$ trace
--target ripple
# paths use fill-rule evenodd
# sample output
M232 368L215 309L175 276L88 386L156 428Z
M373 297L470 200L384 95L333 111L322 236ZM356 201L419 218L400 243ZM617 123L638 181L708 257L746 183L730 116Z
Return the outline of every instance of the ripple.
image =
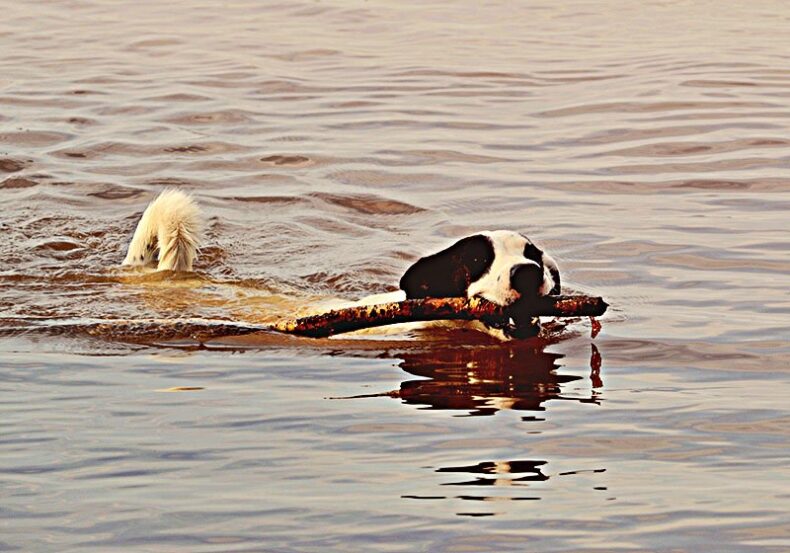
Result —
M625 175L632 174L648 174L652 175L664 173L697 173L731 171L743 171L770 168L782 168L788 164L788 159L777 157L752 157L750 158L742 158L715 160L700 162L645 164L624 165L609 167L606 172Z
M310 61L332 57L336 57L342 54L341 51L333 49L307 49L305 50L297 50L280 54L270 54L268 57L288 62L301 62Z
M82 245L73 241L66 239L62 239L48 240L39 243L33 246L33 249L40 250L48 250L57 251L57 252L74 250L82 247Z
M159 103L168 104L172 102L208 102L213 101L211 97L206 95L182 92L173 92L147 97L143 100Z
M365 170L345 170L332 173L331 178L344 184L367 187L371 186L382 187L395 187L408 183L410 187L418 188L422 187L434 189L438 187L455 190L458 186L458 182L450 176L440 173L397 173L389 171Z
M0 172L12 173L20 171L25 168L29 164L26 162L9 158L0 158Z
M9 189L15 189L28 188L36 186L39 184L38 182L28 178L20 177L9 177L0 183L0 188Z
M704 270L708 271L723 270L737 271L746 273L755 272L761 272L781 274L790 274L790 262L777 259L753 258L745 258L741 259L733 258L715 258L710 255L675 253L673 254L662 254L654 257L655 261L663 264L690 269Z
M607 155L613 155L635 157L669 157L717 154L756 148L785 148L790 146L790 140L779 138L750 138L746 139L738 139L721 142L673 142L655 143L607 152Z
M740 129L744 131L755 129L763 129L764 125L752 122L736 122L730 121L725 125L715 124L668 126L651 126L647 128L632 127L628 128L617 127L604 130L596 130L578 139L579 144L611 144L623 142L632 142L660 138L702 135L709 133L720 131L725 128L730 129Z
M330 204L346 208L364 214L397 215L402 215L418 213L425 211L425 210L416 206L403 202L372 195L357 194L355 195L341 195L325 193L315 193L310 196L318 198Z
M311 204L308 198L292 196L233 196L228 199L243 202L258 203L278 205L278 204L289 205Z
M681 86L709 88L720 88L743 87L753 87L758 86L758 83L748 81L701 79L694 79L680 82Z
M424 150L404 150L400 151L390 150L383 150L378 153L385 155L399 156L399 161L395 164L404 166L425 165L431 165L439 163L459 163L490 164L511 161L515 161L513 159L454 150ZM380 162L385 165L391 162Z
M301 167L307 165L311 162L310 158L302 155L270 155L259 159L261 161L267 164L278 166L294 166Z
M780 105L767 102L747 101L727 101L723 100L711 101L673 101L651 102L610 102L594 104L585 104L544 111L537 114L546 117L563 117L579 115L606 113L647 113L681 111L685 111L697 109L713 110L734 109L784 107Z
M751 191L763 193L776 193L780 194L786 192L790 186L790 178L749 178L739 179L694 178L690 179L654 180L637 181L633 180L611 180L607 179L593 180L566 181L555 183L556 187L573 191L628 193L640 194L653 193L660 190L687 189L691 191L696 190L713 190L723 192L732 192Z
M141 49L176 46L182 43L181 40L170 38L152 38L150 39L145 39L136 41L129 44L128 48L133 49Z
M146 195L146 191L130 187L117 185L108 185L103 186L101 190L88 193L88 195L99 199L112 200L125 199L139 197Z
M10 132L0 133L0 143L9 144L16 146L41 147L52 146L59 143L67 141L73 138L71 134L49 131L19 131L17 132Z
M225 110L192 112L185 112L175 115L167 117L165 121L171 124L197 126L213 125L236 124L249 123L255 121L255 114L243 110L235 109L226 109Z
M187 146L179 146L167 147L163 149L164 152L173 153L191 153L204 152L208 149L204 146L196 145L189 145Z

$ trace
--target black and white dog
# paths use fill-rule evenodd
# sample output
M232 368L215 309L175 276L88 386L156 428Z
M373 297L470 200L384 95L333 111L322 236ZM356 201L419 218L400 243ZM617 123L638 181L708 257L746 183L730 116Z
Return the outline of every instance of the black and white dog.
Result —
M532 335L537 322L531 317L519 317L519 305L524 305L536 296L560 294L560 274L555 260L522 235L514 231L499 230L482 232L459 240L444 250L420 259L407 269L399 284L401 291L367 297L353 305L363 305L430 297L481 297L499 305L512 306L513 318L506 324L472 322L463 324L486 332L504 340ZM179 190L168 190L159 195L148 207L142 215L128 249L123 265L155 267L159 270L191 271L198 252L200 221L198 207L191 197Z
M482 232L462 239L442 251L420 259L407 269L399 284L407 299L434 297L481 297L498 305L511 306L512 319L506 324L483 323L484 330L500 339L521 338L533 335L538 322L530 316L519 316L520 306L527 307L530 299L539 296L560 294L560 275L556 261L530 241L526 236L513 231L498 230Z

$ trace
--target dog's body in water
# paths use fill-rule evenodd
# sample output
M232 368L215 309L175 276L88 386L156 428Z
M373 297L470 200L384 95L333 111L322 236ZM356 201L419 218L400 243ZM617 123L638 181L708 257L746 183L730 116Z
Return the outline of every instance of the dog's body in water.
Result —
M463 326L485 332L501 340L532 336L538 323L534 318L518 315L520 305L526 305L533 297L560 294L560 274L555 260L520 233L507 230L481 232L461 239L439 252L419 259L406 270L399 283L400 291L366 297L356 302L329 301L325 307L335 308L350 305L364 305L432 297L481 297L498 305L512 307L513 317L505 324L477 322L408 323L408 327ZM198 206L189 195L179 190L167 190L153 200L141 217L127 251L123 265L153 268L157 270L191 271L198 254L200 225L200 218ZM396 325L401 333L405 325Z

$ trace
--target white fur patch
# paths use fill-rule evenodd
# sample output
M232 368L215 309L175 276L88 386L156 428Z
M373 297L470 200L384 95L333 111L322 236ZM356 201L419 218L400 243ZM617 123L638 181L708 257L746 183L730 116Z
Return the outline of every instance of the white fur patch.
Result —
M494 259L487 273L468 287L467 297L479 296L499 305L509 305L519 298L519 293L511 287L510 276L510 269L516 265L525 264L532 264L539 267L538 263L525 257L524 252L525 247L530 241L522 235L513 231L499 230L479 233L490 238L494 248ZM542 295L547 295L554 286L554 281L549 269L548 264L556 269L556 262L544 253L542 260L544 264L544 277L543 282L539 290Z
M192 197L180 190L166 190L150 203L141 217L129 246L123 265L132 266L156 266L157 270L191 271L197 254L199 243L200 222L199 209Z
M510 274L514 266L525 264L541 265L524 256L525 247L531 242L521 234L512 231L499 230L479 233L489 238L494 248L494 258L487 272L476 281L472 282L467 291L467 297L479 296L499 305L509 305L519 299L520 294L512 288ZM485 332L494 337L503 341L512 339L503 330L490 327L478 321L434 321L432 322L404 323L382 328L369 329L353 333L360 335L374 334L378 335L389 334L401 334L414 329L444 327L463 327ZM403 291L369 296L351 304L339 301L329 307L335 308L401 301L407 298ZM538 293L546 296L554 288L555 282L549 268L557 269L557 265L553 258L543 253L544 278Z

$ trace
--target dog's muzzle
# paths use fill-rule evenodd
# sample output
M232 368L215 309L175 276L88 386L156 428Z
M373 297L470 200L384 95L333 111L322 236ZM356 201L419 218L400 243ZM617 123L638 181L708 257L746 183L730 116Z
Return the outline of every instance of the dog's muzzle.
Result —
M531 300L539 296L544 277L542 268L539 264L532 262L514 265L510 270L510 284L512 289L519 293L519 297L509 308L510 317L506 320L487 322L489 326L500 329L510 338L522 339L536 336L540 330L540 323L538 318L529 314L529 308Z
M510 280L511 288L520 294L522 298L537 297L544 280L543 268L536 263L524 263L515 265L510 270Z

